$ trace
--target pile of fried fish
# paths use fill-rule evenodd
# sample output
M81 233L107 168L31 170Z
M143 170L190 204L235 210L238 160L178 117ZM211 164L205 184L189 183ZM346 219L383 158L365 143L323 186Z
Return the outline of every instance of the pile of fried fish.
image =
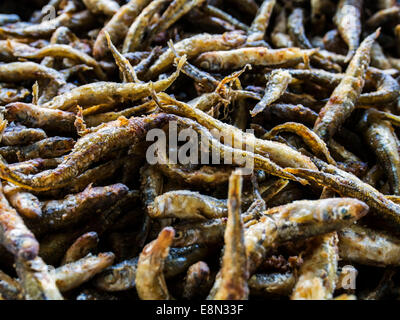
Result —
M26 0L23 5L6 0L0 6L0 300L45 300L214 299L218 300L247 299L400 299L400 279L396 269L400 264L400 5L394 0L152 0ZM155 163L148 160L149 132L157 128L168 136L173 123L177 129L188 129L202 137L200 150L219 156L219 163L197 155L190 161L175 161L173 152L190 140L168 141L165 150L157 149Z

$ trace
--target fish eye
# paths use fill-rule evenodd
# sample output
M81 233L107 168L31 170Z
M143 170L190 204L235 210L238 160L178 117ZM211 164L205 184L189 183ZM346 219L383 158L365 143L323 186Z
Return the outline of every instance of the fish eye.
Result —
M209 69L210 67L210 63L207 61L203 61L204 62L201 62L200 66L202 67L200 68Z
M349 211L347 206L341 206L343 207L339 207L338 210L339 214L344 215L348 213L348 211Z
M105 282L110 283L115 283L116 280L113 274L111 273L107 274L104 278Z
M175 234L174 239L181 239L183 236L183 232L181 231L176 231Z

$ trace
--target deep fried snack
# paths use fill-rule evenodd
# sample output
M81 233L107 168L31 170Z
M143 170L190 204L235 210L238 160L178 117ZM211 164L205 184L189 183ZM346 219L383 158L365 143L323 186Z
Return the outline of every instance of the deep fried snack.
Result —
M243 225L241 218L241 204L242 182L242 178L240 170L233 172L229 180L228 203L228 218L225 233L225 243L224 254L222 260L222 264L220 273L221 277L218 283L218 288L213 299L220 300L243 300L248 298L249 291L247 282L248 278L248 268L246 256L246 250L244 242Z
M54 276L49 270L49 268L40 257L37 257L32 260L25 260L22 258L18 258L16 262L16 270L19 277L20 278L24 296L28 300L63 300L63 298L57 287Z
M87 220L93 215L99 212L102 208L106 208L112 206L119 200L126 196L129 190L124 184L116 184L104 187L93 187L90 185L81 193L69 195L61 200L51 200L41 203L41 209L42 213L40 218L28 223L31 229L35 231L36 234L42 234L51 231L59 230L74 225L79 222Z
M84 257L93 249L98 245L99 239L97 232L88 232L79 237L70 247L66 252L62 260L61 265L76 261Z
M17 211L20 214L24 217L31 219L35 219L41 217L42 213L40 200L33 194L13 185L5 182L3 189L5 195L10 203Z
M364 83L364 79L366 70L370 61L370 50L375 40L379 35L379 30L365 39L357 50L346 71L346 75L340 83L335 89L326 105L320 112L317 120L314 126L314 130L323 140L328 141L350 115L355 108L355 104L362 90Z
M53 276L58 289L62 292L68 291L75 288L80 286L82 283L86 282L103 270L108 267L111 266L114 260L114 254L109 252L110 253L101 253L97 255L92 255L90 254L83 258L74 262L71 262L62 266L58 268L53 271Z
M57 85L65 85L65 80L63 75L59 72L55 70L41 65L33 62L15 62L11 63L5 64L0 64L0 81L12 82L16 82L23 81L29 79L35 80L38 78L50 79L54 81Z
M147 245L143 250L139 258L136 273L136 287L139 297L144 300L169 300L172 298L169 293L166 285L163 271L166 257L168 256L169 248L172 242L174 235L174 230L171 228L164 228L160 233L157 239Z
M2 135L1 143L6 146L24 145L41 140L48 138L46 134L42 129L28 128L24 126L20 125L8 125Z
M107 269L96 277L95 282L95 286L106 291L121 291L130 289L136 287L136 274L138 262L138 257L121 262ZM206 248L207 247L196 245L179 248L171 248L168 256L165 261L165 277L169 278L177 275L183 272L194 263L204 258L210 250Z
M168 218L193 219L201 219L199 220L225 217L228 213L227 204L226 200L221 200L195 192L184 190L176 191L167 192L155 198L153 203L148 206L148 210L151 217L156 218Z
M0 300L58 300L65 299L90 300L171 299L325 299L330 300L387 299L400 297L396 268L400 265L400 8L396 0L365 1L361 0L81 0L0 0L0 23L0 206ZM370 282L378 276L380 280L377 286Z
M189 300L201 295L204 290L206 290L211 278L210 270L207 264L203 261L199 261L188 268L183 289L182 297Z
M300 8L297 8L293 10L293 12L289 15L288 20L288 32L292 39L298 47L305 49L310 49L313 47L309 40L307 38L304 27L304 10Z
M368 206L364 203L358 200L349 198L332 198L313 201L296 201L288 205L272 208L266 211L257 223L250 225L245 231L244 235L249 274L252 275L266 258L268 252L275 247L288 241L293 241L323 234L349 226L368 212ZM219 284L220 275L214 284L214 286L209 295L209 298L214 297Z
M93 68L97 75L100 79L104 80L106 77L99 64L96 60L87 54L68 45L60 44L52 44L34 52L27 52L29 53L21 52L15 56L30 59L39 59L50 56L60 58L66 58L77 61Z
M66 156L61 164L56 169L44 171L35 175L28 176L12 170L4 163L1 164L2 177L10 182L28 189L37 190L48 190L52 188L59 188L63 187L72 179L79 175L101 156L121 148L133 145L141 141L146 134L148 130L167 122L171 117L165 114L159 114L145 118L130 118L130 120L123 118L109 123L101 127L96 131L86 135L78 140L71 153ZM103 141L108 141L105 145Z
M12 278L8 275L1 271L0 272L0 295L3 299L10 300L23 300L24 298L23 294L22 293L22 289L18 281Z
M248 64L255 66L272 66L276 67L293 66L303 62L307 63L310 57L315 54L319 50L315 49L285 48L286 49L271 49L264 47L251 47L247 48L242 48L225 51L216 51L203 53L195 60L195 64L204 69L215 72L232 69L239 69Z
M95 105L103 105L110 106L127 101L135 101L149 96L154 89L157 92L165 90L176 80L185 61L185 58L182 58L179 63L176 71L168 78L152 83L126 83L124 84L112 82L98 82L82 86L75 88L70 91L56 97L43 105L43 107L53 109L67 110L78 105L84 108Z
M201 53L209 51L222 50L228 50L239 46L246 41L246 36L244 36L242 32L236 31L228 32L221 35L201 34L188 38L174 44L174 48L178 55L182 56L186 55L188 59L197 56ZM147 71L146 78L151 78L159 74L166 69L170 67L175 58L175 55L171 48L170 48L159 57Z
M289 48L294 47L294 44L290 37L287 33L287 18L286 13L284 8L282 8L276 20L276 24L271 34L271 41L273 45L277 48Z
M334 21L338 28L339 33L348 46L349 50L346 59L347 63L352 58L355 53L360 41L361 29L361 13L363 2L362 0L340 0L338 5L336 14L334 18Z
M0 199L0 204L1 208L0 213L0 239L3 246L14 255L24 260L32 260L38 255L39 245L32 232L25 226L24 222L15 209L10 206L3 192L3 186L1 186Z
M396 266L400 264L399 256L400 244L399 239L388 234L357 225L355 225L338 232L339 238L339 254L341 258L350 261L363 264L381 267L390 266Z
M168 7L156 23L150 28L149 32L149 36L146 42L146 44L150 43L158 33L162 32L168 29L172 25L177 22L180 18L196 7L199 7L205 3L205 0L174 0Z
M65 12L61 14L53 19L45 19L39 24L33 24L23 25L19 27L5 26L0 28L0 35L11 36L19 38L48 38L54 33L58 27L64 26L74 30L74 29L85 28L92 26L94 21L94 17L88 10L84 10L76 13Z
M363 134L367 143L374 152L379 160L381 165L385 172L391 188L391 192L395 195L400 195L400 158L398 150L399 142L393 128L389 122L373 117L373 112L366 110L363 119Z
M336 161L331 156L327 146L319 137L318 135L309 129L305 126L301 124L293 122L286 122L286 123L275 127L270 130L267 134L262 137L266 139L270 139L278 134L278 133L288 131L286 132L291 132L298 135L302 137L305 142L310 148L316 156L321 157L325 157L328 163L335 165Z
M117 13L120 8L119 4L116 1L112 0L83 0L84 3L89 11L90 11L94 14L104 14L111 17L115 14Z
M116 12L108 23L104 27L100 32L97 37L93 49L93 54L95 59L101 59L107 54L108 50L107 42L105 33L108 32L109 36L110 34L111 41L117 45L119 45L126 35L130 26L143 9L150 3L150 0L131 0L123 6Z
M271 104L280 98L286 90L289 84L292 80L290 73L284 70L275 70L268 76L268 80L264 96L263 97L250 112L251 116L255 117L254 116L261 112Z
M144 38L149 25L151 20L156 13L162 9L163 5L168 1L164 0L155 0L145 7L134 21L130 27L126 36L123 46L122 53L134 52L139 50L143 44Z
M61 137L55 136L57 137L52 137L41 140L29 145L25 146L8 146L0 148L0 154L9 162L24 161L37 158L55 158L65 154L74 148L75 140L71 138Z
M34 128L41 128L45 130L55 131L59 131L63 133L70 133L77 132L74 125L75 119L75 115L72 113L59 110L55 110L36 106L31 104L17 102L9 104L5 108L5 118L9 121L17 121L27 126L30 126Z
M324 300L331 299L336 286L337 276L337 267L339 258L337 245L338 243L338 237L336 231L319 237L311 253L310 257L305 258L305 260L299 271L299 278L292 292L291 299L296 300L302 299L311 300Z
M251 295L263 297L280 296L286 296L291 293L296 282L296 279L293 273L288 272L286 273L268 273L270 274L258 273L254 274L249 280L248 283Z
M276 0L265 0L262 4L258 11L256 16L253 21L248 31L248 35L247 42L251 42L256 41L263 40L267 28L274 8L276 3Z
M213 132L215 128L221 137L233 137L232 145L240 146L245 149L246 144L250 144L250 150L254 150L255 153L263 155L268 155L272 161L275 161L278 165L300 167L314 167L310 160L296 151L283 144L271 141L258 139L252 134L245 133L241 130L220 121L197 109L196 109L189 105L171 98L165 94L160 94L160 99L171 105L161 105L163 109L173 113L193 119Z
M320 185L328 187L344 196L349 196L357 198L363 201L376 211L392 230L399 231L400 206L396 204L370 185L366 184L354 175L346 172L336 167L327 164L319 160L314 162L316 162L320 171L317 171L305 169L287 169L289 172L314 182Z

